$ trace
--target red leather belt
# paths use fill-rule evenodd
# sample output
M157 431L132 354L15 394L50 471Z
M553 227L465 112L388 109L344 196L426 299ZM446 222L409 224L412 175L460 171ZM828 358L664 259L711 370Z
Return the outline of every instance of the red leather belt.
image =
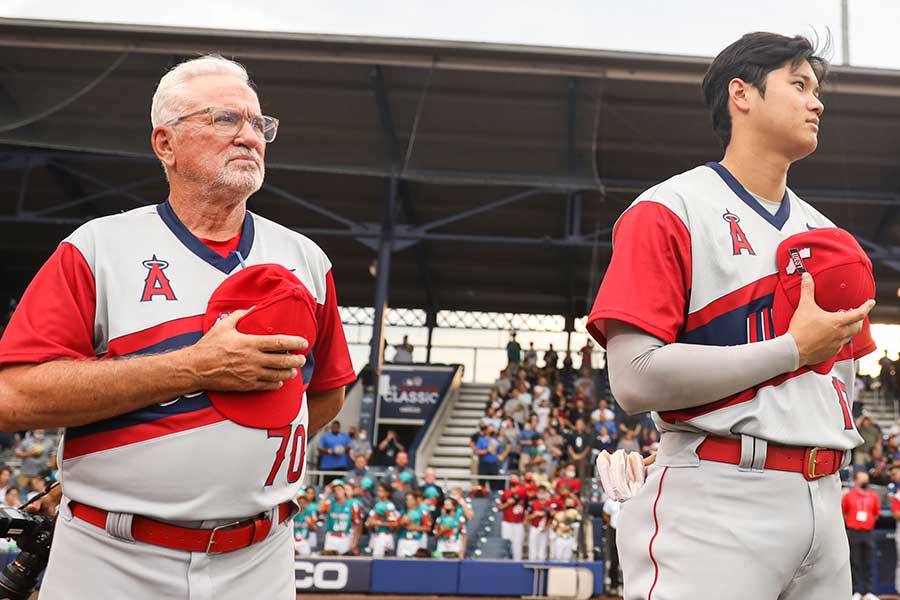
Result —
M829 449L779 445L768 443L764 468L785 471L801 473L810 481L836 473L840 468L843 457L843 451ZM741 464L742 444L740 439L709 436L698 447L697 454L701 459L737 465Z
M137 541L178 550L197 552L205 552L209 554L229 552L250 546L264 539L270 532L272 523L267 512L256 517L240 520L211 529L197 529L177 526L134 514L131 530L132 537ZM97 527L106 529L108 511L76 502L70 502L70 508L75 516ZM282 523L293 514L293 504L288 501L278 506L278 523Z

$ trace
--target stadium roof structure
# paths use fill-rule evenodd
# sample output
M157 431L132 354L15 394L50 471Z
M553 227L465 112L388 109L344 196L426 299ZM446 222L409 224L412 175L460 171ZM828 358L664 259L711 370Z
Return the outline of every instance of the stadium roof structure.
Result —
M89 218L162 201L168 188L149 147L151 97L160 76L178 61L212 51L245 63L258 87L264 112L282 119L278 139L267 151L267 184L251 200L250 209L313 237L331 256L342 305L373 306L386 297L392 307L537 313L578 318L587 312L610 256L612 227L619 213L647 186L722 155L698 89L709 59L673 56L451 42L7 20L0 20L0 252L0 294L18 295L61 238ZM836 67L824 93L826 108L818 152L791 169L790 186L859 238L875 262L879 297L874 320L900 323L900 219L900 72ZM375 260L389 273L389 285L376 286Z

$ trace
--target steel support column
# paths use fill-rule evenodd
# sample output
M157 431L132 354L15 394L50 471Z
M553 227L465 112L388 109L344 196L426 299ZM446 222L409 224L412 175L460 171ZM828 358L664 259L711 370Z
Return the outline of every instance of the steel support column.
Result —
M374 398L376 403L380 393L381 377L384 355L383 350L385 321L388 304L390 265L393 241L394 218L399 182L397 178L390 178L388 190L384 205L384 211L377 263L374 308L374 316L369 364L372 372L375 389ZM377 422L373 434L373 443L377 443Z

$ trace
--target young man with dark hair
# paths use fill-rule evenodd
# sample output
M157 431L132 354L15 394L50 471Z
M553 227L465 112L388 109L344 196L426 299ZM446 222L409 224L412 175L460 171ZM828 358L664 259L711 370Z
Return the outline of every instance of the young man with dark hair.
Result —
M828 66L806 38L751 32L721 52L712 63L703 82L704 96L725 151L723 160L689 170L647 190L620 216L613 233L614 251L587 325L592 336L606 347L610 383L617 402L629 414L650 411L661 434L659 452L645 479L642 465L624 453L600 454L598 464L605 489L614 500L628 500L621 509L617 540L624 573L626 600L717 598L737 600L845 600L851 596L848 544L841 517L839 468L861 439L850 416L855 360L875 349L866 318L875 301L870 262L853 239L786 187L789 166L815 151L823 109L818 90ZM871 286L824 285L820 280L824 238L843 240L833 256L851 253L845 267ZM819 306L836 297L855 303L825 310ZM796 299L784 306L787 285Z

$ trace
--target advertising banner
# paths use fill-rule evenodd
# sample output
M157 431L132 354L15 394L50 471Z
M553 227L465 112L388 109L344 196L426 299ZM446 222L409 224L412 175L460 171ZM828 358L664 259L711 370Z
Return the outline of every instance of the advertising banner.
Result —
M336 557L318 558L312 558L296 559L295 564L295 570L296 590L301 591L326 592L368 592L370 588L372 561L367 559L345 559Z

